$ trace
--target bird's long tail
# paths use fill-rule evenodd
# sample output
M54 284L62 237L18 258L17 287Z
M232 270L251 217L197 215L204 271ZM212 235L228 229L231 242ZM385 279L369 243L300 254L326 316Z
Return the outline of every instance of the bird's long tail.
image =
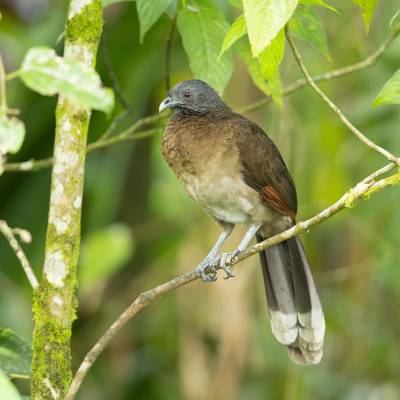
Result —
M323 340L325 329L325 325L323 312L313 279L310 267L304 251L303 245L298 237L294 237L259 253L260 255L272 331L277 340L286 346L291 359L298 364L315 364L321 361L323 350ZM257 242L264 240L261 236L257 235Z

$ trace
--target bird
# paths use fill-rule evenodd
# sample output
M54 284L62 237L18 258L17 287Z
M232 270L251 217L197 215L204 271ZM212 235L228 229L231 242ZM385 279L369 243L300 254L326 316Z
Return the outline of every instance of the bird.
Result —
M232 110L212 87L201 79L184 80L174 86L159 106L160 113L167 108L172 110L161 141L161 151L164 158L190 197L221 226L221 234L212 249L196 268L197 275L206 283L217 280L216 266L220 266L226 273L226 279L233 276L230 263L247 248L254 237L260 242L291 227L296 223L297 195L293 180L277 147L267 135L257 124ZM260 252L260 259L272 332L278 342L286 346L289 356L295 363L303 365L318 364L322 358L325 327L324 315L307 257L299 237L295 236ZM245 225L247 229L237 248L230 252L220 252L221 246L230 235L237 224Z

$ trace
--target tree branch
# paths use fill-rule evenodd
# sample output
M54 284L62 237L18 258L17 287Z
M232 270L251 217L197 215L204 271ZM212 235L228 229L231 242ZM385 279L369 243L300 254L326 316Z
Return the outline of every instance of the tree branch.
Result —
M339 118L359 139L371 149L387 158L390 161L400 166L400 159L385 149L376 144L371 140L364 135L359 129L355 127L335 104L315 83L313 79L309 73L297 48L290 33L288 26L286 26L285 30L286 36L292 50L294 56L309 86L313 88L314 90L321 98L332 110Z
M63 399L72 379L70 348L70 339L72 331L72 323L75 318L77 303L75 292L77 284L77 274L76 270L80 245L81 209L83 195L85 160L87 135L91 114L90 108L78 105L72 100L59 96L56 112L56 125L50 201L45 250L45 260L42 279L34 297L33 309L35 325L33 335L33 342L31 396L32 400L55 399ZM70 0L65 35L64 59L94 68L103 25L103 5L101 0L90 0L80 1Z
M391 32L385 42L372 54L363 60L357 63L334 70L312 77L313 82L325 81L335 79L358 71L373 65L384 53L400 32L400 28ZM91 144L88 147L88 151L123 141L128 140L136 140L136 136L129 136L144 126L161 121L167 115L162 113L153 115L138 120L132 127L124 131L115 137L120 137L125 139L101 143L101 145ZM6 163L4 166L4 172L35 172L52 165L52 158L48 158L41 160L33 160L17 163ZM272 98L268 97L250 104L238 110L239 113L247 113L271 102ZM308 83L305 79L301 79L286 87L283 91L282 95L287 96L306 86ZM99 140L101 142L109 137L116 125L114 121ZM115 120L122 118L120 114ZM138 135L138 139L143 137Z
M124 109L131 115L133 114L132 108L124 96L118 79L115 73L109 56L108 47L106 41L104 34L100 44L100 48L103 61L106 68L109 79L110 79L111 85L117 98Z
M90 144L86 147L86 152L89 153L95 150L109 146L118 143L129 141L133 141L146 138L152 136L158 132L160 132L160 128L156 128L139 132L135 127L141 127L137 124L133 125L133 126L117 135L94 142ZM34 172L50 167L55 160L51 157L40 160L31 160L20 163L9 163L4 165L4 172ZM160 119L165 117L165 115L155 115L154 117L160 118ZM155 121L157 118L151 118ZM146 120L143 119L139 121Z
M345 76L372 66L382 57L384 53L392 43L398 36L400 32L400 27L390 33L384 43L374 52L363 60L359 62L321 74L316 75L312 77L314 82L328 81L334 79ZM283 89L282 96L286 96L295 92L303 88L309 83L304 79L300 79ZM267 97L242 108L239 112L244 113L252 111L273 101L271 97Z
M21 240L25 242L30 242L31 238L29 232L22 230L18 228L13 229L8 226L5 220L0 220L0 231L6 238L17 257L27 277L30 284L35 291L38 289L39 285L38 281L32 268L22 248L18 242L15 236L16 234L20 236Z
M310 219L299 223L287 230L252 246L232 261L231 265L235 264L263 250L304 232L326 220L343 209L348 208L352 208L357 200L369 198L371 195L380 191L387 187L400 184L400 171L386 178L376 181L377 178L394 168L394 164L388 164L370 175L348 191L335 203ZM87 354L77 371L73 379L67 394L64 400L73 400L88 372L99 356L114 338L126 325L130 320L149 304L163 295L169 293L178 288L199 279L195 270L181 275L165 283L159 285L154 288L141 293L115 321L106 331Z

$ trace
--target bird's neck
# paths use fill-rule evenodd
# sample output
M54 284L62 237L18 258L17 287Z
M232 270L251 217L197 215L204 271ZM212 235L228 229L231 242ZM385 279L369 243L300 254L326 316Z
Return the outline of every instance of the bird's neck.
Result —
M219 108L214 109L205 111L197 111L185 108L181 108L177 109L174 115L176 118L181 120L188 119L196 118L201 119L208 119L218 117L223 117L224 115L232 113L232 109L224 105Z

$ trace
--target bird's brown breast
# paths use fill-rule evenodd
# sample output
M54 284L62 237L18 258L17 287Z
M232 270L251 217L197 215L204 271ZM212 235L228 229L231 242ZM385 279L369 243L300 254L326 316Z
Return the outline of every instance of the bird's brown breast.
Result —
M212 115L202 116L197 116L193 115L183 116L176 114L171 117L166 127L162 141L162 154L175 174L179 177L183 174L199 174L206 173L216 163L223 157L227 162L226 157L232 149L232 132L220 129L219 119Z
M265 220L268 209L263 205L258 193L247 185L242 178L241 163L233 130L223 114L212 115L208 112L207 116L186 116L174 115L170 120L166 128L162 142L162 153L171 168L183 184L190 197L194 200L208 213L217 219L233 223L252 223L254 219Z

